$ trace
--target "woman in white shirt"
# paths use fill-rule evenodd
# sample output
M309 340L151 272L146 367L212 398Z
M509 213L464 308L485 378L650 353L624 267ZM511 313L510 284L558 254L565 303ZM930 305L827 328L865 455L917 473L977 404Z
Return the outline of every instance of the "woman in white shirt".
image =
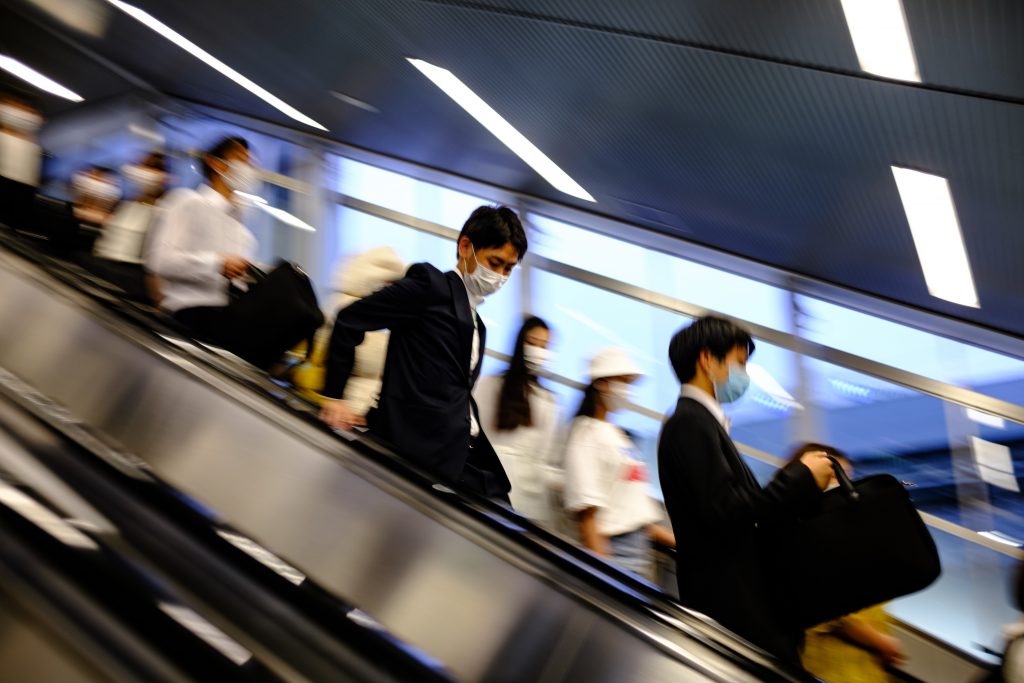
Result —
M552 495L561 485L561 469L554 459L558 420L558 407L554 394L540 384L538 375L549 361L551 333L547 324L538 317L530 317L519 331L507 373L481 379L474 393L482 426L511 482L510 502L516 511L542 526L553 527L556 518Z
M148 154L139 164L126 165L121 172L127 184L135 190L134 199L120 203L103 225L103 229L93 248L93 255L97 258L98 273L121 287L129 299L159 304L159 288L154 278L147 278L143 268L144 250L147 237L159 214L158 201L166 192L169 179L166 156L158 151Z
M647 578L651 575L650 545L652 539L673 548L676 542L671 531L657 524L661 515L650 495L647 468L633 443L623 430L608 421L609 414L625 408L630 402L632 384L640 378L642 372L622 349L610 348L596 354L590 363L590 380L576 418L572 421L566 447L565 466L565 509L576 517L583 546L625 569Z

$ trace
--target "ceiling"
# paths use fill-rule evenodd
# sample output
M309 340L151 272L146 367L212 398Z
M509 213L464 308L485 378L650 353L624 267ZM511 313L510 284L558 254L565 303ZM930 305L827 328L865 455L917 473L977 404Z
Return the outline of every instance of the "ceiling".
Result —
M209 0L203 3L134 2L328 128L331 138L610 216L820 279L1024 337L1024 40L1024 4L1016 0L903 0L923 84L902 84L861 74L838 0L480 0L473 2L414 0ZM92 100L146 88L293 126L294 122L101 0L8 0L0 10L0 49L30 63ZM982 306L973 310L929 296L889 165L922 169L949 178ZM549 186L406 62L409 55L450 69L598 199L595 205L573 199ZM329 95L339 91L381 110L373 114ZM83 32L54 17L70 10L90 26ZM47 101L52 114L66 105Z

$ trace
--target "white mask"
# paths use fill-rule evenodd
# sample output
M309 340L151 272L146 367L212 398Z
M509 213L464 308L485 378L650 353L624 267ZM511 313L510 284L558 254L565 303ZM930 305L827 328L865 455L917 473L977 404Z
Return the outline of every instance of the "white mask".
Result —
M472 300L478 305L486 297L497 292L502 288L509 278L486 267L477 260L474 247L473 252L474 259L477 263L476 268L471 274L468 270L464 275L464 279L467 290Z
M163 184L165 180L166 174L160 170L140 165L126 165L122 167L122 175L129 182L143 192L148 193L152 192L160 188Z
M0 125L24 133L35 133L42 126L42 117L35 112L7 104L9 105L0 105Z
M524 345L523 350L524 358L527 369L532 372L536 373L546 369L550 364L554 356L553 352L548 349L539 346L529 345Z
M255 194L259 188L261 183L256 168L250 163L237 160L224 161L228 167L227 171L221 174L228 187L231 191L249 194Z
M114 184L83 173L78 173L72 179L72 189L78 194L95 200L101 203L112 204L118 200L121 196L121 190Z
M616 412L625 408L631 402L632 396L631 386L626 383L618 381L608 381L606 391L603 397L606 409L610 412Z
M0 132L0 176L27 185L38 186L42 161L41 148L34 141L6 132Z

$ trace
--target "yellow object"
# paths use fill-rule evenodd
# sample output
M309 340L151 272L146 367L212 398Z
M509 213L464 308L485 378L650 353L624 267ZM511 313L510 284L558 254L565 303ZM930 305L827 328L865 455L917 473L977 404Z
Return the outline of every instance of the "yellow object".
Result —
M889 618L881 606L875 606L829 623L818 626L806 632L806 641L802 656L802 664L809 673L829 683L887 683L893 681L875 654L843 638L837 631L842 621L856 620L866 624L884 634L889 635Z

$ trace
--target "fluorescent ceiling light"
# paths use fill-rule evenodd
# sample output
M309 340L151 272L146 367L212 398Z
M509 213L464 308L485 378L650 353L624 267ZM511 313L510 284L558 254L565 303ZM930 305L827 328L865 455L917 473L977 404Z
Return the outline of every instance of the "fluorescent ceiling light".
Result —
M786 407L800 409L804 408L794 398L766 368L756 363L748 362L746 368L752 383L769 397Z
M968 419L978 424L998 429L1006 429L1005 420L1000 417L969 408L965 408L965 414Z
M293 227L306 231L315 232L315 228L311 225L301 220L292 214L278 208L272 206L263 198L257 195L236 191L236 195L284 223Z
M892 165L892 170L902 201L929 292L935 297L966 306L980 307L948 181L943 177Z
M901 0L841 0L843 9L861 69L866 72L898 80L916 82L921 81L913 50Z
M4 55L0 55L0 68L41 90L74 102L82 102L84 98L14 58Z
M1001 532L993 530L994 531L986 531L978 532L979 535L993 541L1006 545L1021 548L1021 542L1010 536Z
M559 191L590 202L596 201L592 196L532 143L467 86L449 71L418 59L407 58L409 62L443 91L497 138Z
M112 5L127 14L181 48L291 118L304 124L326 131L325 127L296 109L227 65L146 12L119 0L106 0Z

